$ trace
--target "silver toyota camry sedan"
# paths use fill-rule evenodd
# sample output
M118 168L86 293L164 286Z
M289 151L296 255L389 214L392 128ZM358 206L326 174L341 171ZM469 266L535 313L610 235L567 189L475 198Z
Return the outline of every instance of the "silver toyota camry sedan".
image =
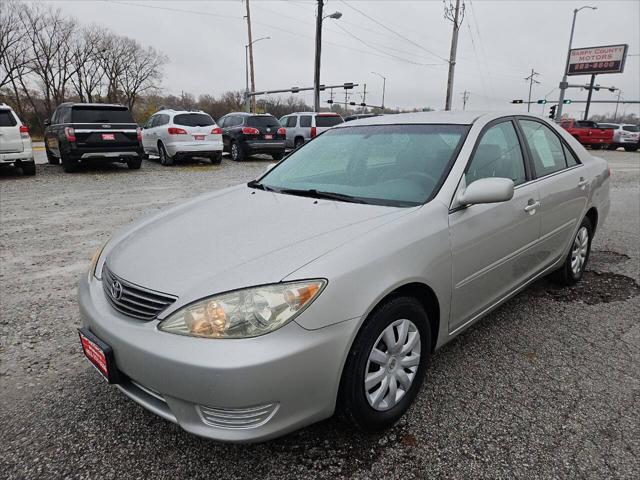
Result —
M96 254L78 289L83 326L79 331L83 351L99 372L135 402L190 432L221 441L244 442L268 440L338 413L356 428L375 431L390 426L404 414L420 391L431 354L466 328L538 278L548 274L565 286L580 281L588 261L591 241L609 211L609 173L606 162L591 155L565 131L543 119L529 115L436 112L379 116L338 125L304 145L256 180L199 197L138 222L118 233Z

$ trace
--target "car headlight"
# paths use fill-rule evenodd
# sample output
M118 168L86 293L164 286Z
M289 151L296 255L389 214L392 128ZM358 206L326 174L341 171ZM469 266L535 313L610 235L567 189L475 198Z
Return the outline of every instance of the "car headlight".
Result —
M95 252L91 258L90 263L88 271L88 275L90 280L94 277L100 280L100 277L96 271L97 265L101 255L105 247L107 242L104 242Z
M327 282L322 279L318 279L254 287L216 295L195 302L175 312L159 324L158 328L164 332L189 336L209 338L247 338L262 335L280 328L304 311L323 290Z

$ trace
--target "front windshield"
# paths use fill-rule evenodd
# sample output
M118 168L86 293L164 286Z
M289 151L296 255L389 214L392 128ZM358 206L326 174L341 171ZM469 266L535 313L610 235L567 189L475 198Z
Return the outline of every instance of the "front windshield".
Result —
M345 127L329 130L293 153L259 181L263 187L277 191L287 190L328 192L359 199L364 203L404 206L418 205L424 203L435 193L469 127L464 125L377 125Z

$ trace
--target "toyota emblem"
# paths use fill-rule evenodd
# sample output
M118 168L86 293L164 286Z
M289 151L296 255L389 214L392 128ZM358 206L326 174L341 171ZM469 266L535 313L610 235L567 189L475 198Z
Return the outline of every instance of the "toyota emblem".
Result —
M122 297L123 289L122 284L118 281L116 280L112 282L110 289L112 297L116 300L118 300Z

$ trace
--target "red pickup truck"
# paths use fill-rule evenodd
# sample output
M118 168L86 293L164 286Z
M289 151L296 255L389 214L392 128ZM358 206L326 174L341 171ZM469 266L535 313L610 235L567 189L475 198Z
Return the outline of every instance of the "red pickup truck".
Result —
M607 128L600 128L597 123L590 121L582 121L570 119L564 119L560 121L560 126L565 129L583 145L588 145L595 149L608 147L609 144L613 143L613 129Z

